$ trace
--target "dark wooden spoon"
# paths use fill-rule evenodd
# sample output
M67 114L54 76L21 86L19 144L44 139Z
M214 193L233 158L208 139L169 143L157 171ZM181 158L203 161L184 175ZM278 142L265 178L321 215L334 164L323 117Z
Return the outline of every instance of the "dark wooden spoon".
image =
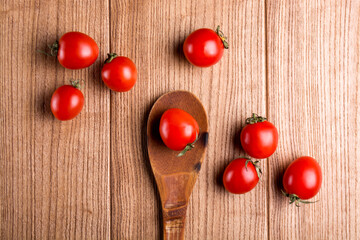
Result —
M156 181L161 198L163 219L163 235L165 240L184 239L184 233L186 212L189 198L201 167L202 162L204 158L208 137L208 122L206 112L199 99L191 93L186 91L174 91L161 96L154 104L150 112L147 125L147 141L149 157L151 165ZM178 108L187 112L193 116L199 125L200 131L199 140L195 143L195 147L183 156L178 157L179 152L174 151L166 147L162 141L159 132L159 124L161 116L166 110L172 108Z

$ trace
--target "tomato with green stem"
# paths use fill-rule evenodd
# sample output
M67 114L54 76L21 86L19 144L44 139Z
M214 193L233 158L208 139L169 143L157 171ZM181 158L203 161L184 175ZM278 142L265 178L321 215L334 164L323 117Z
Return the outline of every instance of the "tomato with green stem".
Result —
M57 56L59 63L64 67L70 69L80 69L88 67L94 63L98 57L99 51L98 45L96 43L91 37L83 33L79 32L67 32L57 41L50 46L49 47L51 51L50 53L38 50L40 52L50 56Z
M137 70L135 65L128 57L119 56L115 53L110 53L102 69L101 74L103 82L108 86L111 90L119 92L125 92L130 90L135 84L137 80Z
M197 122L190 114L183 110L176 108L172 108L165 111L162 115L160 121L159 129L161 138L165 145L169 148L176 151L183 151L177 156L182 156L188 151L194 148L194 144L197 140L199 136L199 127Z
M289 198L291 204L295 202L295 206L299 206L299 203L314 203L306 200L311 198L315 196L319 192L322 182L322 172L320 167L317 161L313 158L308 156L304 156L297 159L290 164L287 168L284 174L283 179L283 185L285 192L282 193Z
M246 126L242 129L240 137L242 147L247 154L251 157L259 159L267 158L271 156L275 151L277 147L278 141L278 132L275 126L271 123L265 118L257 115L258 114L253 113L252 117L246 119Z
M231 193L236 194L243 194L252 190L257 184L262 173L262 172L258 164L259 160L254 162L247 158L239 158L232 161L226 168L223 175L223 182L225 189Z
M65 85L58 88L52 95L50 107L53 114L57 119L63 121L70 120L76 117L81 111L83 107L84 103L84 97L82 93L79 89L80 87L79 80L74 80L76 81L71 81L71 85Z
M201 67L208 67L213 65L217 63L221 59L223 55L224 49L228 49L229 46L224 35L220 29L219 25L215 31L205 28L199 29L191 33L186 39L183 45L183 51L185 56L190 63L196 66Z

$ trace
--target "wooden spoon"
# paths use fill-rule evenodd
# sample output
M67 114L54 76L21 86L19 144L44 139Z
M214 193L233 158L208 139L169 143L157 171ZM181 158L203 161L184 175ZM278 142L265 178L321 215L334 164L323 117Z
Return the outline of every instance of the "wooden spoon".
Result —
M204 158L208 137L208 122L206 112L199 99L191 93L186 91L174 91L161 96L154 104L150 112L147 125L147 141L149 157L151 165L156 181L161 198L163 219L163 235L165 240L184 239L184 233L186 212L189 198L201 167L202 162ZM166 147L162 141L159 132L159 124L161 116L166 110L172 108L178 108L187 112L193 116L199 125L200 131L199 139L192 150L186 152L184 156L178 157L179 152L174 151Z

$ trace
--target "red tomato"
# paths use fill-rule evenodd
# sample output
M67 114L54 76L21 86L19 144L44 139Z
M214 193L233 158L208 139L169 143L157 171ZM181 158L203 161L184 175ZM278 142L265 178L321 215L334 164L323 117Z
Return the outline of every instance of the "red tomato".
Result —
M283 179L283 185L288 197L290 197L290 203L295 202L297 206L299 202L303 202L308 203L307 201L300 201L314 197L319 191L321 186L322 180L322 174L320 166L314 158L306 156L297 159L290 164L287 168L284 174Z
M188 61L194 65L200 67L207 67L211 66L215 64L220 60L223 55L224 48L228 49L228 43L226 42L226 38L220 30L218 25L216 32L210 29L202 28L204 29L199 29L191 33L186 39L184 43L183 48L184 54Z
M53 114L57 119L62 120L70 120L77 116L81 111L83 107L84 103L84 96L80 90L73 86L65 85L58 88L53 94L51 100L51 110Z
M169 148L176 151L185 150L189 150L193 148L192 144L196 141L199 134L199 128L198 124L194 118L188 113L180 109L175 108L171 108L164 112L162 116L160 121L160 125L159 129L161 137L165 145Z
M273 124L269 122L265 118L252 114L254 115L246 120L247 125L242 129L240 137L242 147L247 154L251 157L261 159L270 157L275 151L277 147L278 141L278 133L276 128Z
M232 193L237 194L243 194L250 191L257 185L261 171L256 162L253 163L251 160L244 158L239 158L234 160L227 166L223 175L223 183L226 190Z
M129 91L135 84L137 79L137 70L135 65L129 58L125 57L119 57L114 53L110 53L112 54L108 54L108 58L105 62L105 64L102 69L101 75L104 82L108 87L114 91L121 92Z
M96 43L92 38L85 34L78 32L68 32L61 37L59 41L59 47L57 57L61 65L66 68L73 69L78 69L85 68L93 64L96 60L98 56L99 51L98 47Z
M37 50L40 52L47 55L52 56L57 56L58 60L63 67L70 69L78 69L85 68L93 64L96 60L98 56L99 52L98 47L96 43L92 38L87 35L80 32L68 32L63 35L60 40L55 42L53 45L49 46L51 52L50 54L43 51Z

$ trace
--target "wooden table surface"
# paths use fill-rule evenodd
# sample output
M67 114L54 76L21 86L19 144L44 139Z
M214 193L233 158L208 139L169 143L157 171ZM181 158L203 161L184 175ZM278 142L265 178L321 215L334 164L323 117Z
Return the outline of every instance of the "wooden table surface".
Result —
M297 1L279 0L224 0L180 0L176 1L156 0L91 1L1 0L0 7L0 203L0 239L159 239L161 235L160 203L146 148L146 121L151 106L158 97L169 91L182 89L190 91L199 97L208 113L210 138L206 157L189 203L185 239L360 239L360 83L360 1L316 0ZM264 173L262 179L254 190L244 195L233 195L226 192L219 181L226 165L233 159L245 153L240 148L239 134L245 120L253 112L267 116L279 129L279 145L275 154L261 163ZM286 166L301 155L310 155L317 159L323 170L323 183L320 192L315 198L318 203L297 208L281 195L279 183ZM86 33L95 39L100 49L99 57L95 64L84 70L69 70L62 67L55 59L38 54L35 49L43 49L66 32L75 30ZM219 23L229 39L230 48L219 63L209 68L197 68L188 63L181 52L182 43L188 34L201 27L215 28ZM107 52L115 52L133 59L138 69L138 81L133 89L126 93L113 93L101 82L100 71ZM52 92L72 78L80 78L86 81L83 91L86 101L83 111L73 121L61 122L52 117L49 104Z

